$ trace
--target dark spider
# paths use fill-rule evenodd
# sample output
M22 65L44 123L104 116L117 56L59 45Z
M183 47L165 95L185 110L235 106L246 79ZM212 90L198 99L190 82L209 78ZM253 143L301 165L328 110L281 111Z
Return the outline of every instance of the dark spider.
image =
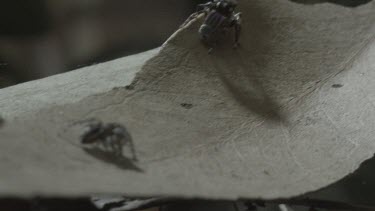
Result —
M237 0L214 0L204 4L199 4L197 11L191 15L183 25L184 25L194 19L199 15L203 13L205 15L205 19L202 25L200 26L199 31L200 36L203 43L209 47L209 53L211 53L214 47L217 45L220 35L227 32L231 28L233 27L235 31L234 45L235 49L239 44L239 38L241 30L241 12L236 13L235 9L237 5Z
M132 153L133 160L136 160L136 157L132 140L130 135L127 131L125 127L120 124L116 123L109 123L103 124L102 122L97 120L90 123L89 124L87 129L81 137L81 143L85 145L94 145L103 149L108 152L112 153L117 156L123 156L123 147L128 144Z

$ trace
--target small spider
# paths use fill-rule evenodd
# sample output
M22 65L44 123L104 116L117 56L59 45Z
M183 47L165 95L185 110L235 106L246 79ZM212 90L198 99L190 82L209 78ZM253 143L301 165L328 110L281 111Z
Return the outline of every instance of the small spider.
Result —
M239 39L241 28L241 12L237 13L234 11L237 6L237 0L214 0L204 4L199 4L198 7L197 12L192 14L183 25L183 26L199 15L203 13L205 15L205 19L202 25L200 26L199 31L200 36L203 43L209 47L209 53L211 53L214 47L217 45L220 35L226 33L229 29L233 27L235 31L234 48L238 47L239 43Z
M81 143L85 145L94 145L103 149L108 152L112 153L117 156L123 156L123 148L125 145L129 145L132 155L132 159L136 161L136 157L132 140L130 135L125 128L125 127L117 123L108 123L104 124L100 121L97 120L89 123L88 128L81 137Z

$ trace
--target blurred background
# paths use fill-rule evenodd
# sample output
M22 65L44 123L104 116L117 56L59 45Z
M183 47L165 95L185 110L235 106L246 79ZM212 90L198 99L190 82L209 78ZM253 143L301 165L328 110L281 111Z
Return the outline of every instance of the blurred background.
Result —
M160 46L184 21L195 9L197 4L206 1L202 0L113 0L23 0L19 1L9 0L2 0L0 7L0 88L22 82L41 78L85 66L110 60L154 48Z
M196 8L196 4L207 2L207 0L84 0L1 0L0 5L0 88L31 80L37 79L56 74L140 52L160 46ZM306 4L329 3L337 4L348 7L353 7L367 3L372 0L289 0L298 3Z
M196 4L205 2L205 0L53 0L2 0L0 4L0 88L31 80L37 79L129 55L160 46L196 8ZM364 163L359 170L340 181L326 188L308 195L308 197L375 206L375 182L374 178L375 166L375 157ZM58 200L51 199L42 201L43 207L55 207L50 209L45 208L35 209L35 200L10 199L0 199L0 210L96 210L86 199ZM309 4L324 3L332 3L350 7L354 7L368 2L371 0L290 0L297 3ZM72 209L66 209L61 204L70 205Z

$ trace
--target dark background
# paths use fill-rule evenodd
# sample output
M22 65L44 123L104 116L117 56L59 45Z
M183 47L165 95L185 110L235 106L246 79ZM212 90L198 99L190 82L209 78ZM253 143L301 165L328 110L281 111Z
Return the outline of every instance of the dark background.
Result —
M161 45L195 9L197 4L206 0L65 0L1 0L0 5L0 88L43 77L110 60L154 48ZM375 182L374 178L375 158L365 162L360 169L353 174L327 188L309 195L316 198L324 198L358 204L375 205ZM0 211L17 210L95 210L86 198L80 199L35 199L31 200L2 198L0 202ZM333 3L348 7L355 7L371 0L291 0L291 1L304 4Z
M160 46L196 8L197 3L207 2L209 0L1 0L0 5L0 88L19 83L40 78L121 57L154 48ZM289 0L297 3L306 4L332 3L347 7L355 7L369 2L372 0Z
M17 83L44 77L58 73L140 52L160 46L196 8L196 4L205 0L159 0L155 1L147 0L50 0L2 0L0 4L0 88Z

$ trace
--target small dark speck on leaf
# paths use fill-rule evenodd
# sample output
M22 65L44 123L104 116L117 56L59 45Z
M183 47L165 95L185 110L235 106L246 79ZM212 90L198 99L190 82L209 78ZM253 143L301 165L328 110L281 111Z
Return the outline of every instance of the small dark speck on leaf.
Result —
M134 86L132 85L128 85L124 87L126 88L124 89L130 90L134 90Z
M114 87L112 90L116 91L121 90L121 87Z
M191 104L185 103L181 103L181 105L182 107L188 109L190 109L194 106Z
M344 86L341 84L334 84L333 83L332 88L340 88Z
M265 170L262 172L266 175L270 175L271 174L267 171Z

